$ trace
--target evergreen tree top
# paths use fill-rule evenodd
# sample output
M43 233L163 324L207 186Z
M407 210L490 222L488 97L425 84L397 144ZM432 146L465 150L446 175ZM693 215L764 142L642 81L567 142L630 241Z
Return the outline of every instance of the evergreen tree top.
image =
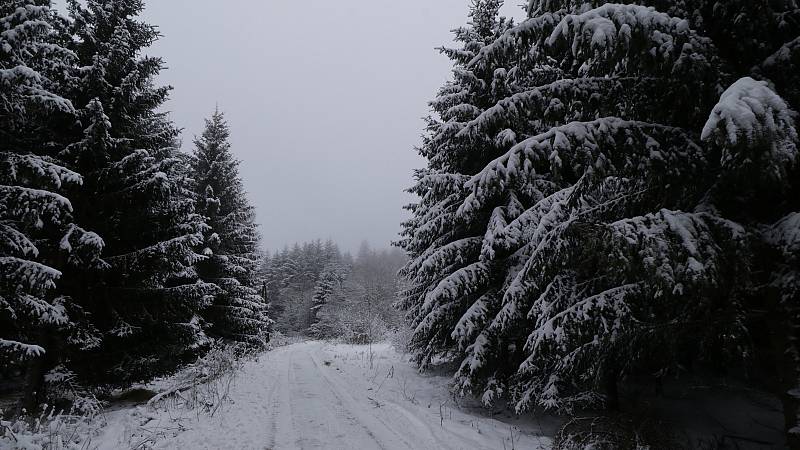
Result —
M230 129L223 113L217 108L210 118L205 120L205 127L203 132L200 137L193 139L197 149L196 153L204 152L217 153L223 153L230 149L230 145L228 141L230 137Z

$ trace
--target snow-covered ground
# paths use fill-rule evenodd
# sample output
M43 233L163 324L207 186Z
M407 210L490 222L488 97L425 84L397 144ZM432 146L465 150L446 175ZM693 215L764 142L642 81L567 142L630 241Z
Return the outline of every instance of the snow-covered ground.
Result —
M368 347L314 342L302 342L273 350L246 364L232 388L229 402L213 415L169 409L155 411L150 408L123 409L107 413L108 425L94 442L100 449L144 447L143 443L166 449L416 449L542 449L550 447L551 441L545 434L551 434L555 424L541 424L530 418L523 421L506 414L492 415L475 405L459 404L450 396L447 385L450 377L419 374L410 362L387 344L372 345L372 359Z

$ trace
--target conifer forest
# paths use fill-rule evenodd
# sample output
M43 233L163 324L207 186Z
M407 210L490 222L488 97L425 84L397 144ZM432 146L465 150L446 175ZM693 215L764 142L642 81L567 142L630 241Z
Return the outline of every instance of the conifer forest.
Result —
M0 0L0 449L63 450L114 449L710 449L800 449L800 1L781 0L528 0L519 6L498 0L322 1Z

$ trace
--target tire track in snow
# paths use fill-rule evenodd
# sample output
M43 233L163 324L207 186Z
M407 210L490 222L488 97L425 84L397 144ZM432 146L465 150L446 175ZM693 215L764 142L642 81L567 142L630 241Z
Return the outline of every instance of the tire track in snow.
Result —
M463 449L478 449L485 448L481 444L444 429L440 431L447 434L447 438L443 440L438 433L440 428L425 422L418 417L419 411L415 412L391 399L380 398L384 409L387 405L391 408L375 412L373 417L394 434L401 439L406 447L413 449L450 449L454 448ZM315 362L322 376L329 382L337 385L337 390L352 398L347 389L341 385L339 379L333 371L331 376L321 370L315 359ZM401 414L386 418L384 413L390 409ZM417 438L417 442L409 443L405 436ZM405 419L406 424L401 423L396 419ZM454 442L459 442L462 444L455 447ZM321 346L315 349L321 351ZM392 420L389 423L384 419ZM346 373L341 373L343 377Z
M405 403L399 398L386 398L399 393L392 391L369 391L373 386L362 366L342 360L342 364L326 365L322 362L335 357L329 350L328 344L320 342L305 342L274 350L245 366L240 382L234 383L231 392L232 407L223 407L215 417L199 416L186 423L188 430L158 443L156 448L209 450L226 449L283 450L332 449L361 450L492 449L501 448L506 439L506 425L488 418L481 418L487 425L484 432L470 427L472 415L458 417L441 428L438 415L423 405ZM532 438L523 436L520 448L540 448ZM441 386L435 388L439 394L426 393L428 402L446 393ZM406 374L426 391L429 381ZM344 346L345 355L360 351L350 346Z
M307 350L303 349L302 355L293 354L292 367L294 371L301 370L303 379L293 378L293 386L299 387L308 386L313 390L304 390L300 393L313 396L299 399L308 406L313 406L317 415L324 415L329 429L331 429L331 424L339 424L335 427L340 433L331 437L338 439L343 439L348 443L348 447L334 447L338 448L379 448L384 450L398 448L397 446L388 446L378 437L386 433L381 433L368 425L364 415L358 413L358 408L354 408L342 397L341 392L325 380L320 367ZM332 448L332 442L320 442L320 447L302 447L305 448ZM359 432L364 434L372 445L365 447L366 442L358 437ZM318 417L311 419L311 423L306 423L306 427L313 426ZM304 438L304 441L313 442L312 438ZM297 357L302 357L299 361L293 359ZM349 428L351 433L345 432Z
M440 426L438 416L434 417L430 416L430 407L424 408L415 404L408 404L381 396L376 395L376 399L384 405L372 415L387 428L399 436L405 436L414 440L413 445L404 440L406 447L417 449L433 449L440 450L447 449L490 450L504 446L502 438L489 444L483 440L474 439L472 433L476 433L470 426L469 433L465 435L451 428L452 422L446 421L444 426ZM358 375L341 371L329 371L319 370L323 377L337 385L340 391L345 393L352 398L352 382L359 379ZM321 345L315 345L308 351L318 357L325 357L325 347ZM365 405L363 409L373 407ZM480 436L480 431L476 432Z
M322 368L310 352L307 352L307 355L320 375L320 378L331 388L331 392L343 406L347 403L349 411L359 411L373 407L367 405L359 405L357 401L344 389L332 380L322 369ZM413 449L418 448L411 444L397 431L382 421L378 415L367 416L360 413L361 418L358 418L359 414L356 414L357 419L373 438L378 434L383 435L386 433L374 433L365 422L372 421L365 418L376 419L382 428L395 436L406 448ZM376 442L383 448L398 448L397 446L391 445L387 447L376 439ZM363 408L358 407L363 406Z
M269 410L269 419L270 431L269 440L266 449L271 450L276 448L278 427L277 426L278 413L280 404L278 398L277 398L280 374L278 370L275 370L275 375L272 381L272 386L266 398L270 405ZM267 354L263 358L267 361L271 355ZM264 365L260 359L259 361L259 365Z

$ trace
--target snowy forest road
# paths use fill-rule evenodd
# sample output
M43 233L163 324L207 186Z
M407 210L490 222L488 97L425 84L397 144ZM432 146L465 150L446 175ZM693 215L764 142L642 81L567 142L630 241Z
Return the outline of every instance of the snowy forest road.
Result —
M455 405L447 390L447 377L420 375L406 359L384 344L374 345L371 359L368 347L329 344L321 342L304 342L272 350L246 366L231 392L232 403L213 418L200 416L192 423L185 424L187 430L169 439L158 443L156 448L231 449L415 449L461 449L548 448L551 441L527 425L512 423L515 419L509 418L504 422L488 417L478 409L470 410Z

